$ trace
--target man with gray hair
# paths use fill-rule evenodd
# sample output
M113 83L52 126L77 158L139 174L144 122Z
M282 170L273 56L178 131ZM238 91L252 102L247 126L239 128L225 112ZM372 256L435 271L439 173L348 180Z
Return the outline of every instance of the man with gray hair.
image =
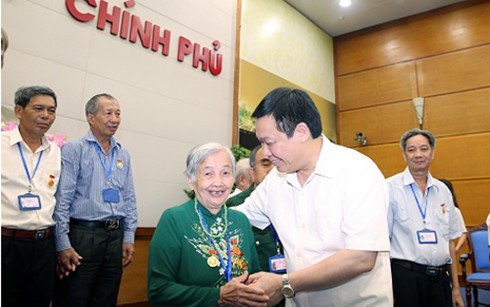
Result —
M427 130L413 129L408 131L402 136L400 141L403 157L407 164L406 170L387 179L389 190L389 210L388 219L391 247L391 257L392 277L395 307L422 306L464 306L460 294L456 263L455 246L453 240L459 237L462 233L458 230L453 199L450 191L445 184L432 177L429 171L434 155L436 142L434 136Z
M255 244L259 258L259 263L262 270L277 273L285 273L285 262L281 244L278 236L272 224L263 229L252 227ZM251 194L256 188L265 178L274 167L270 159L265 156L263 150L260 145L251 150L249 161L252 172L253 182L249 188L236 195L233 197L227 199L226 204L229 207L233 207L241 205ZM284 306L284 299L280 304L274 306Z
M136 200L129 152L118 143L113 137L119 126L121 119L120 103L112 96L107 94L94 95L87 103L85 110L90 129L84 137L64 145L62 152L62 174L57 194L57 204L54 217L56 222L55 242L58 255L57 271L60 279L55 287L53 306L116 306L118 294L123 268L131 263L134 251L134 239L137 223Z
M235 189L233 193L231 193L229 197L232 197L248 189L253 181L252 174L252 170L250 166L250 162L249 158L242 158L236 163L235 182Z
M45 134L56 119L57 97L52 89L42 86L21 87L16 91L14 112L19 121L19 125L14 130L2 132L2 146L1 150L2 160L1 174L2 230L1 250L2 256L2 295L1 306L50 306L54 280L55 256L54 242L52 237L54 222L52 215L55 207L55 193L60 175L61 162L60 149L54 144L48 141Z

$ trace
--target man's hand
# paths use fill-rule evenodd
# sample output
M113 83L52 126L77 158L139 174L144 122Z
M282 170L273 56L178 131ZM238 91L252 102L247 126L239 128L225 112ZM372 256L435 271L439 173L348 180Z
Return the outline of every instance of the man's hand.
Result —
M58 252L57 259L58 259L56 268L59 278L62 279L70 274L70 272L74 272L77 266L81 264L80 260L83 259L73 248L70 248L65 250Z
M246 272L240 276L233 279L229 282L220 288L220 297L217 305L236 306L268 306L267 304L269 297L265 294L263 290L256 287L248 286L244 284L248 276L248 272Z
M275 305L281 301L284 297L281 291L282 287L282 276L277 274L266 272L260 272L252 275L248 278L247 283L248 284L255 288L259 288L264 290L265 294L270 298L269 305Z
M133 255L135 251L134 244L130 243L123 243L122 250L123 262L122 260L123 267L127 267L131 263L133 259Z
M453 306L456 307L464 307L463 299L462 299L459 287L457 289L453 289L452 292L452 296Z

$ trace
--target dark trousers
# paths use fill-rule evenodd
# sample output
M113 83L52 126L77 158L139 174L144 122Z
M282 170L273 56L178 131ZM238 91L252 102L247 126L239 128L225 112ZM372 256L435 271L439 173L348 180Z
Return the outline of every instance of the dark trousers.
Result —
M75 272L71 272L69 276L57 281L55 285L55 293L53 299L53 306L79 307L94 306L100 306L107 307L116 306L120 283L122 275L122 229L114 230L107 230L103 228L93 228L77 225L71 225L69 235L72 246L78 254L82 257L81 264L77 267Z
M453 307L452 300L451 280L449 274L447 272L439 276L428 276L422 273L413 271L392 262L391 268L392 272L392 277L394 296L394 307L432 307L436 306L441 307Z
M54 242L52 237L39 240L24 238L19 238L2 236L1 241L2 269L1 278L1 286L2 294L1 305L9 307L26 306L49 306L51 301L55 274L55 251Z

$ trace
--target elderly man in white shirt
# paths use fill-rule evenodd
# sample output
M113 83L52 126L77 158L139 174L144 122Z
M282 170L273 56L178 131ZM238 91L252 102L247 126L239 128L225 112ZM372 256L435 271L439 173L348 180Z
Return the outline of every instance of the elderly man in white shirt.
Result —
M2 238L1 242L2 258L2 306L50 306L52 290L54 285L55 251L53 236L53 214L56 202L55 195L61 170L61 150L54 144L48 141L45 134L56 119L57 97L52 89L42 86L20 87L15 94L15 114L19 121L18 127L14 130L2 132L2 167L1 172L2 188L1 192L2 212Z
M429 168L434 157L435 139L428 130L413 129L408 131L401 137L400 144L407 166L404 171L387 179L390 193L390 208L388 217L392 252L392 273L395 307L427 306L464 306L460 293L457 273L455 248L453 240L461 236L462 231L458 226L452 194L446 185L430 175Z

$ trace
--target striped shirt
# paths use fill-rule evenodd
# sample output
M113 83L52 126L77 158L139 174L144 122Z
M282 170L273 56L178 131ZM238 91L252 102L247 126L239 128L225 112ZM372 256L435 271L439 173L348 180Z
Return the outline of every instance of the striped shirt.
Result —
M61 175L56 196L57 201L54 216L56 224L55 234L56 250L61 251L71 247L68 235L70 218L92 221L116 220L122 220L124 234L123 243L134 243L134 237L137 225L137 219L136 200L129 152L125 149L111 137L110 142L110 148L108 153L98 149L100 145L90 129L87 134L82 138L64 145L61 154ZM104 202L101 191L111 187L117 189L119 193L119 203ZM103 162L110 172L111 180L109 181Z

